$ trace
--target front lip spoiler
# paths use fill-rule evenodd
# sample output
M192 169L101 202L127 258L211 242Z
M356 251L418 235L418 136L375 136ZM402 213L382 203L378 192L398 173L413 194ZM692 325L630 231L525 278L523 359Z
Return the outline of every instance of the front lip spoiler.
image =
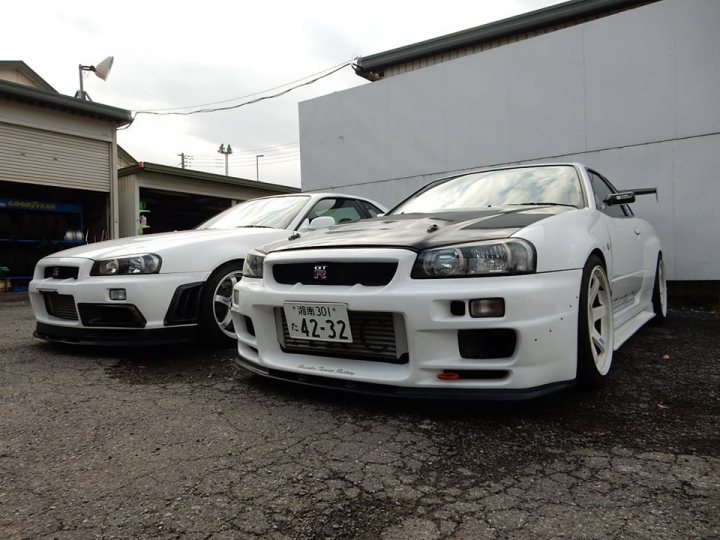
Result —
M79 345L125 347L152 346L197 341L197 326L187 326L152 329L112 329L77 327L64 327L37 322L36 329L33 333L34 337L52 342Z
M373 383L351 381L272 369L266 369L240 358L234 358L235 364L246 370L263 377L279 381L296 383L312 387L349 392L357 394L384 397L414 399L432 399L466 401L514 402L532 400L576 386L575 380L563 381L526 389L504 389L430 388L404 387Z

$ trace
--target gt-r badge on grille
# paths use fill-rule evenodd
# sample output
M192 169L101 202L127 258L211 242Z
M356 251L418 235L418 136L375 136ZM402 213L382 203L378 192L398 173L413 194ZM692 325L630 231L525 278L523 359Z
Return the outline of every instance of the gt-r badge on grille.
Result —
M327 279L327 265L315 265L314 268L314 274L313 279L318 280L323 280Z

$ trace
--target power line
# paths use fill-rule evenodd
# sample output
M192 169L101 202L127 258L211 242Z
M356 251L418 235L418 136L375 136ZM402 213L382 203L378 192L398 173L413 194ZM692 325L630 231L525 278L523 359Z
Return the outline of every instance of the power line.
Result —
M137 112L150 113L154 113L168 111L177 111L226 103L243 99L261 94L291 85L304 80L324 73L330 70L338 70L343 68L352 63L353 61L335 65L317 72L300 78L283 84L260 91L237 97L213 102L187 106L152 109L141 110Z
M347 62L324 74L286 89L280 92L266 96L262 96L252 100L229 106L206 109L201 109L184 112L165 112L143 111L137 111L134 116L133 119L139 115L144 114L160 116L168 116L172 115L183 116L187 116L195 114L217 112L237 109L241 107L282 96L298 88L310 85L337 72L353 63Z
M268 146L248 149L243 149L235 151L241 153L250 153L260 151L270 151L281 148L286 147L295 146L299 146L299 141L296 141L288 143ZM213 156L217 155L212 153L208 153L206 154L192 154L195 156L202 157Z

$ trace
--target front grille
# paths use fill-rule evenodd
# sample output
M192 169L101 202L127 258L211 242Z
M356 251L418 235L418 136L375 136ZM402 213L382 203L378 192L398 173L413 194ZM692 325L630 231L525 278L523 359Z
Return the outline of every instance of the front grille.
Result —
M289 353L309 354L321 356L329 356L339 358L375 361L396 364L408 364L408 353L403 351L399 354L396 346L395 323L393 314L385 312L368 312L348 311L348 315L353 341L352 343L327 342L293 338L289 336L287 322L282 308L275 308L276 317L281 323L281 331L280 335L282 350ZM401 320L398 316L398 331L402 331Z
M45 292L43 295L46 309L49 315L61 319L77 321L78 317L74 300L73 295L62 295L56 292Z
M380 286L387 285L392 279L397 269L397 263L391 262L313 262L304 263L276 264L273 268L273 274L275 281L281 284L293 285L297 283L308 285L346 285L350 286L358 284L369 286Z
M108 327L131 328L142 328L146 326L146 320L135 305L129 304L99 304L79 303L78 307L83 325L90 327Z
M79 267L64 266L49 266L44 269L44 278L61 279L78 279Z

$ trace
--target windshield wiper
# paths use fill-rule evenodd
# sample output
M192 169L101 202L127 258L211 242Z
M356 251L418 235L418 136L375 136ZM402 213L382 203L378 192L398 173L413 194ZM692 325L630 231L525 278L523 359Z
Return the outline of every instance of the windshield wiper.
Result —
M274 228L274 227L262 225L239 225L234 228Z
M527 205L534 206L563 206L575 208L579 208L575 205L563 203L549 202L525 202L523 203L510 203L506 205L511 206Z

